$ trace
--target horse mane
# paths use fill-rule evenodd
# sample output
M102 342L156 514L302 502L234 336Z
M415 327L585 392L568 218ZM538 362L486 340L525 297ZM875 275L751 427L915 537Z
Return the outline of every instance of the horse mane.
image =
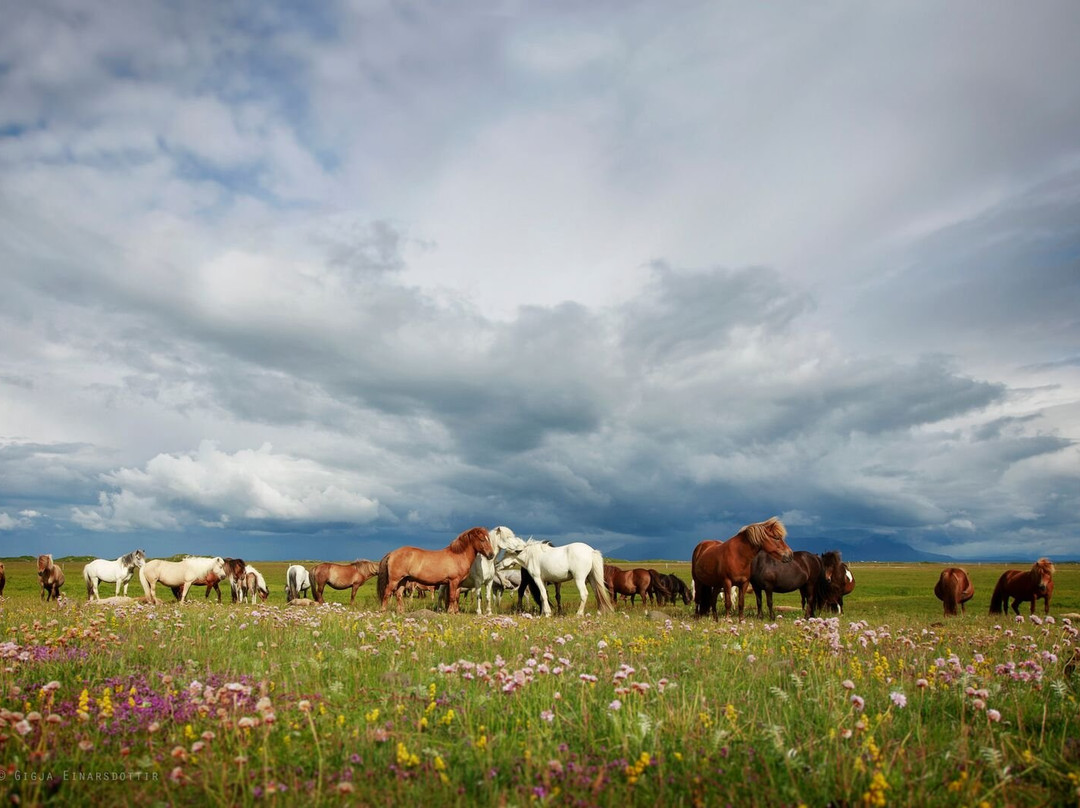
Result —
M362 573L369 575L377 575L379 566L378 562L365 559L358 559L351 563Z
M774 516L763 522L755 523L742 527L736 535L744 535L752 546L759 547L768 539L779 541L786 539L787 532L785 527L778 517Z
M1052 562L1047 557L1042 557L1034 564L1032 570L1044 569L1053 575L1056 571Z
M481 541L489 535L488 529L483 527L475 527L460 534L448 547L451 552L460 553L464 551L467 547Z

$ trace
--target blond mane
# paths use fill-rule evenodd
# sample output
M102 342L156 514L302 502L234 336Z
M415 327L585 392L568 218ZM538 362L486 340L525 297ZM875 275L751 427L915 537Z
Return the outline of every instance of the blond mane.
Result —
M743 534L752 546L759 547L768 539L779 541L785 540L787 534L785 527L778 517L774 516L763 522L747 525L740 529L739 534Z

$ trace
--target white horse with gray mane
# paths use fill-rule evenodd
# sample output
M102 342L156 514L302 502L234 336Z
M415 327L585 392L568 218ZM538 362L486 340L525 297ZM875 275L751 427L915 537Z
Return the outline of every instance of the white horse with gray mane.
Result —
M301 565L294 564L288 567L286 575L286 601L289 602L299 597L307 597L312 587L309 571Z
M489 559L478 553L467 575L459 585L459 591L474 590L477 598L477 615L482 615L482 596L486 596L487 614L492 615L493 588L496 578L496 563L494 559ZM515 535L511 529L505 526L500 526L488 531L496 556L501 549L508 554L521 552L525 547L525 542ZM444 585L440 590L440 597L445 599L449 595Z
M588 596L587 584L592 586L598 603L598 609L610 611L614 608L604 582L603 559L602 554L589 545L581 542L555 547L550 542L530 539L520 551L507 551L508 556L515 558L523 569L527 570L534 580L538 582L542 603L542 615L551 616L552 612L545 584L574 581L580 596L580 603L577 613L578 617L584 614Z
M99 584L103 582L113 582L116 586L116 596L121 595L121 587L125 597L128 591L128 585L135 573L136 569L140 568L146 563L145 552L141 549L137 549L115 560L96 559L86 564L83 569L83 578L87 588L87 600L95 600L100 599L99 590Z
M187 593L193 583L199 580L205 580L207 575L212 573L223 581L227 575L224 559L220 557L198 557L190 556L176 562L160 559L148 560L139 570L140 582L146 596L151 603L160 603L155 594L156 583L160 583L167 587L177 586L182 587L180 602L185 602Z

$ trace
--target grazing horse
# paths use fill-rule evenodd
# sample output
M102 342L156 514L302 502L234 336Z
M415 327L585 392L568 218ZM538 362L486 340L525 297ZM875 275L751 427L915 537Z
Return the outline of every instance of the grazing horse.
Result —
M551 616L551 609L547 594L546 584L574 580L580 595L580 603L576 615L583 616L588 596L587 584L593 587L599 610L612 611L614 608L605 585L603 556L599 552L586 543L576 542L555 548L549 542L530 539L519 552L507 551L529 574L538 587L543 616Z
M838 614L843 614L843 598L854 590L855 582L852 572L846 563L842 562L839 566L837 573L833 578L829 586L823 588L823 607L827 609L834 609Z
M474 560L468 574L459 584L459 591L475 591L477 600L477 615L482 615L482 594L487 596L487 614L492 615L492 599L496 576L495 561L478 554ZM500 550L511 551L519 551L524 548L524 542L514 534L509 527L499 526L488 532L497 555ZM448 589L443 584L440 588L440 598L445 602L448 597Z
M647 595L653 601L654 605L664 604L669 602L673 604L675 596L665 574L661 573L657 570L649 568L648 570L650 577L650 585Z
M246 574L246 563L243 559L223 558L226 575L221 577L211 572L204 577L192 582L192 586L205 586L204 598L208 599L212 591L216 592L219 604L223 600L219 584L227 581L230 589L232 602L237 603L244 584L244 578ZM180 585L170 587L176 600L180 601L183 587Z
M349 563L342 563L324 562L317 565L310 571L310 578L315 602L324 603L323 594L324 590L327 585L336 590L351 589L350 605L354 604L357 591L367 580L378 573L378 563L364 559L358 559Z
M696 546L692 556L692 575L695 586L696 615L704 616L710 613L718 620L717 603L720 592L724 593L725 615L732 612L732 586L738 587L738 617L742 620L746 585L749 581L751 562L759 552L764 552L782 561L791 561L792 551L785 541L786 529L778 517L773 517L765 521L744 526L738 533L725 541L705 540Z
M38 571L41 587L41 598L46 601L53 599L59 601L61 588L66 580L61 567L54 564L52 554L38 555Z
M307 569L301 565L295 564L287 568L286 579L286 601L290 602L294 599L300 597L306 597L311 587L311 582L310 575Z
M436 586L444 583L448 585L448 612L455 613L459 612L458 593L460 582L467 576L477 554L493 559L496 553L488 529L481 527L475 527L462 533L443 550L429 550L408 546L398 548L386 554L378 564L377 593L383 611L387 610L390 597L396 595L399 613L405 610L401 592L403 585L410 580L427 585Z
M244 603L245 594L252 604L256 604L256 594L264 602L268 599L269 593L264 577L257 569L250 565L246 565L245 572L244 586L240 596L240 602Z
M634 605L634 598L639 595L643 597L643 606L647 604L647 598L652 582L650 571L642 567L629 570L624 570L614 565L604 564L604 576L605 586L613 602L617 602L617 596L622 595L629 598L631 605Z
M160 602L156 596L156 586L158 582L168 587L181 587L180 603L185 602L187 593L194 582L200 580L206 580L211 573L220 580L224 580L227 574L224 558L220 557L188 557L176 562L159 559L153 559L146 562L139 570L140 583L149 602L156 604Z
M1008 570L1001 575L991 596L990 614L1007 613L1009 599L1013 598L1012 607L1015 614L1019 615L1019 604L1024 601L1030 602L1031 614L1035 613L1035 601L1040 598L1044 600L1044 614L1049 614L1053 585L1052 577L1055 571L1054 566L1048 558L1040 558L1028 572Z
M957 604L961 612L965 612L965 603L974 596L974 588L967 573L964 569L956 567L950 567L943 570L934 589L935 596L944 603L944 616L957 616Z
M129 582L134 575L137 568L141 567L146 561L145 554L142 549L138 549L113 561L102 559L95 559L84 566L82 573L87 589L87 600L99 599L99 582L114 582L116 586L116 595L120 596L122 587L124 596L127 596Z
M683 580L673 573L669 573L661 576L665 585L670 593L670 604L675 605L677 598L681 598L684 604L690 604L693 600L693 595L690 589Z
M835 559L829 572L826 571L826 563L823 557L806 551L795 551L790 562L778 561L766 553L758 553L751 562L750 584L753 588L756 599L758 616L762 617L762 591L766 596L770 620L774 620L773 592L783 593L799 590L806 617L813 617L818 604L824 600L819 588L828 584L839 561L839 553L829 553Z

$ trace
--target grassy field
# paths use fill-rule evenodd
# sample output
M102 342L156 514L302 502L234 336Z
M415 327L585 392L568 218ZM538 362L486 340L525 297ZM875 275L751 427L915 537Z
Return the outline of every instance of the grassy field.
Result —
M695 620L688 605L648 611L620 604L616 613L547 619L511 612L507 600L494 617L432 613L430 601L412 601L405 616L375 612L373 581L363 587L352 609L346 592L327 592L327 607L285 607L283 592L285 563L256 563L273 588L267 604L207 603L200 594L188 605L87 607L77 562L61 562L69 579L61 605L40 603L34 569L25 561L7 561L8 584L0 611L0 796L30 804L239 805L272 804L459 805L1074 805L1080 804L1080 719L1073 659L1077 632L1067 614L1080 612L1080 567L1059 564L1051 620L986 615L990 591L1004 565L967 565L977 591L965 618L945 620L932 590L940 565L853 564L856 585L842 617L806 620L789 611L769 620ZM688 564L652 562L651 567L686 575ZM577 594L571 585L563 590L565 611L576 609ZM776 596L780 606L798 606L796 594Z

